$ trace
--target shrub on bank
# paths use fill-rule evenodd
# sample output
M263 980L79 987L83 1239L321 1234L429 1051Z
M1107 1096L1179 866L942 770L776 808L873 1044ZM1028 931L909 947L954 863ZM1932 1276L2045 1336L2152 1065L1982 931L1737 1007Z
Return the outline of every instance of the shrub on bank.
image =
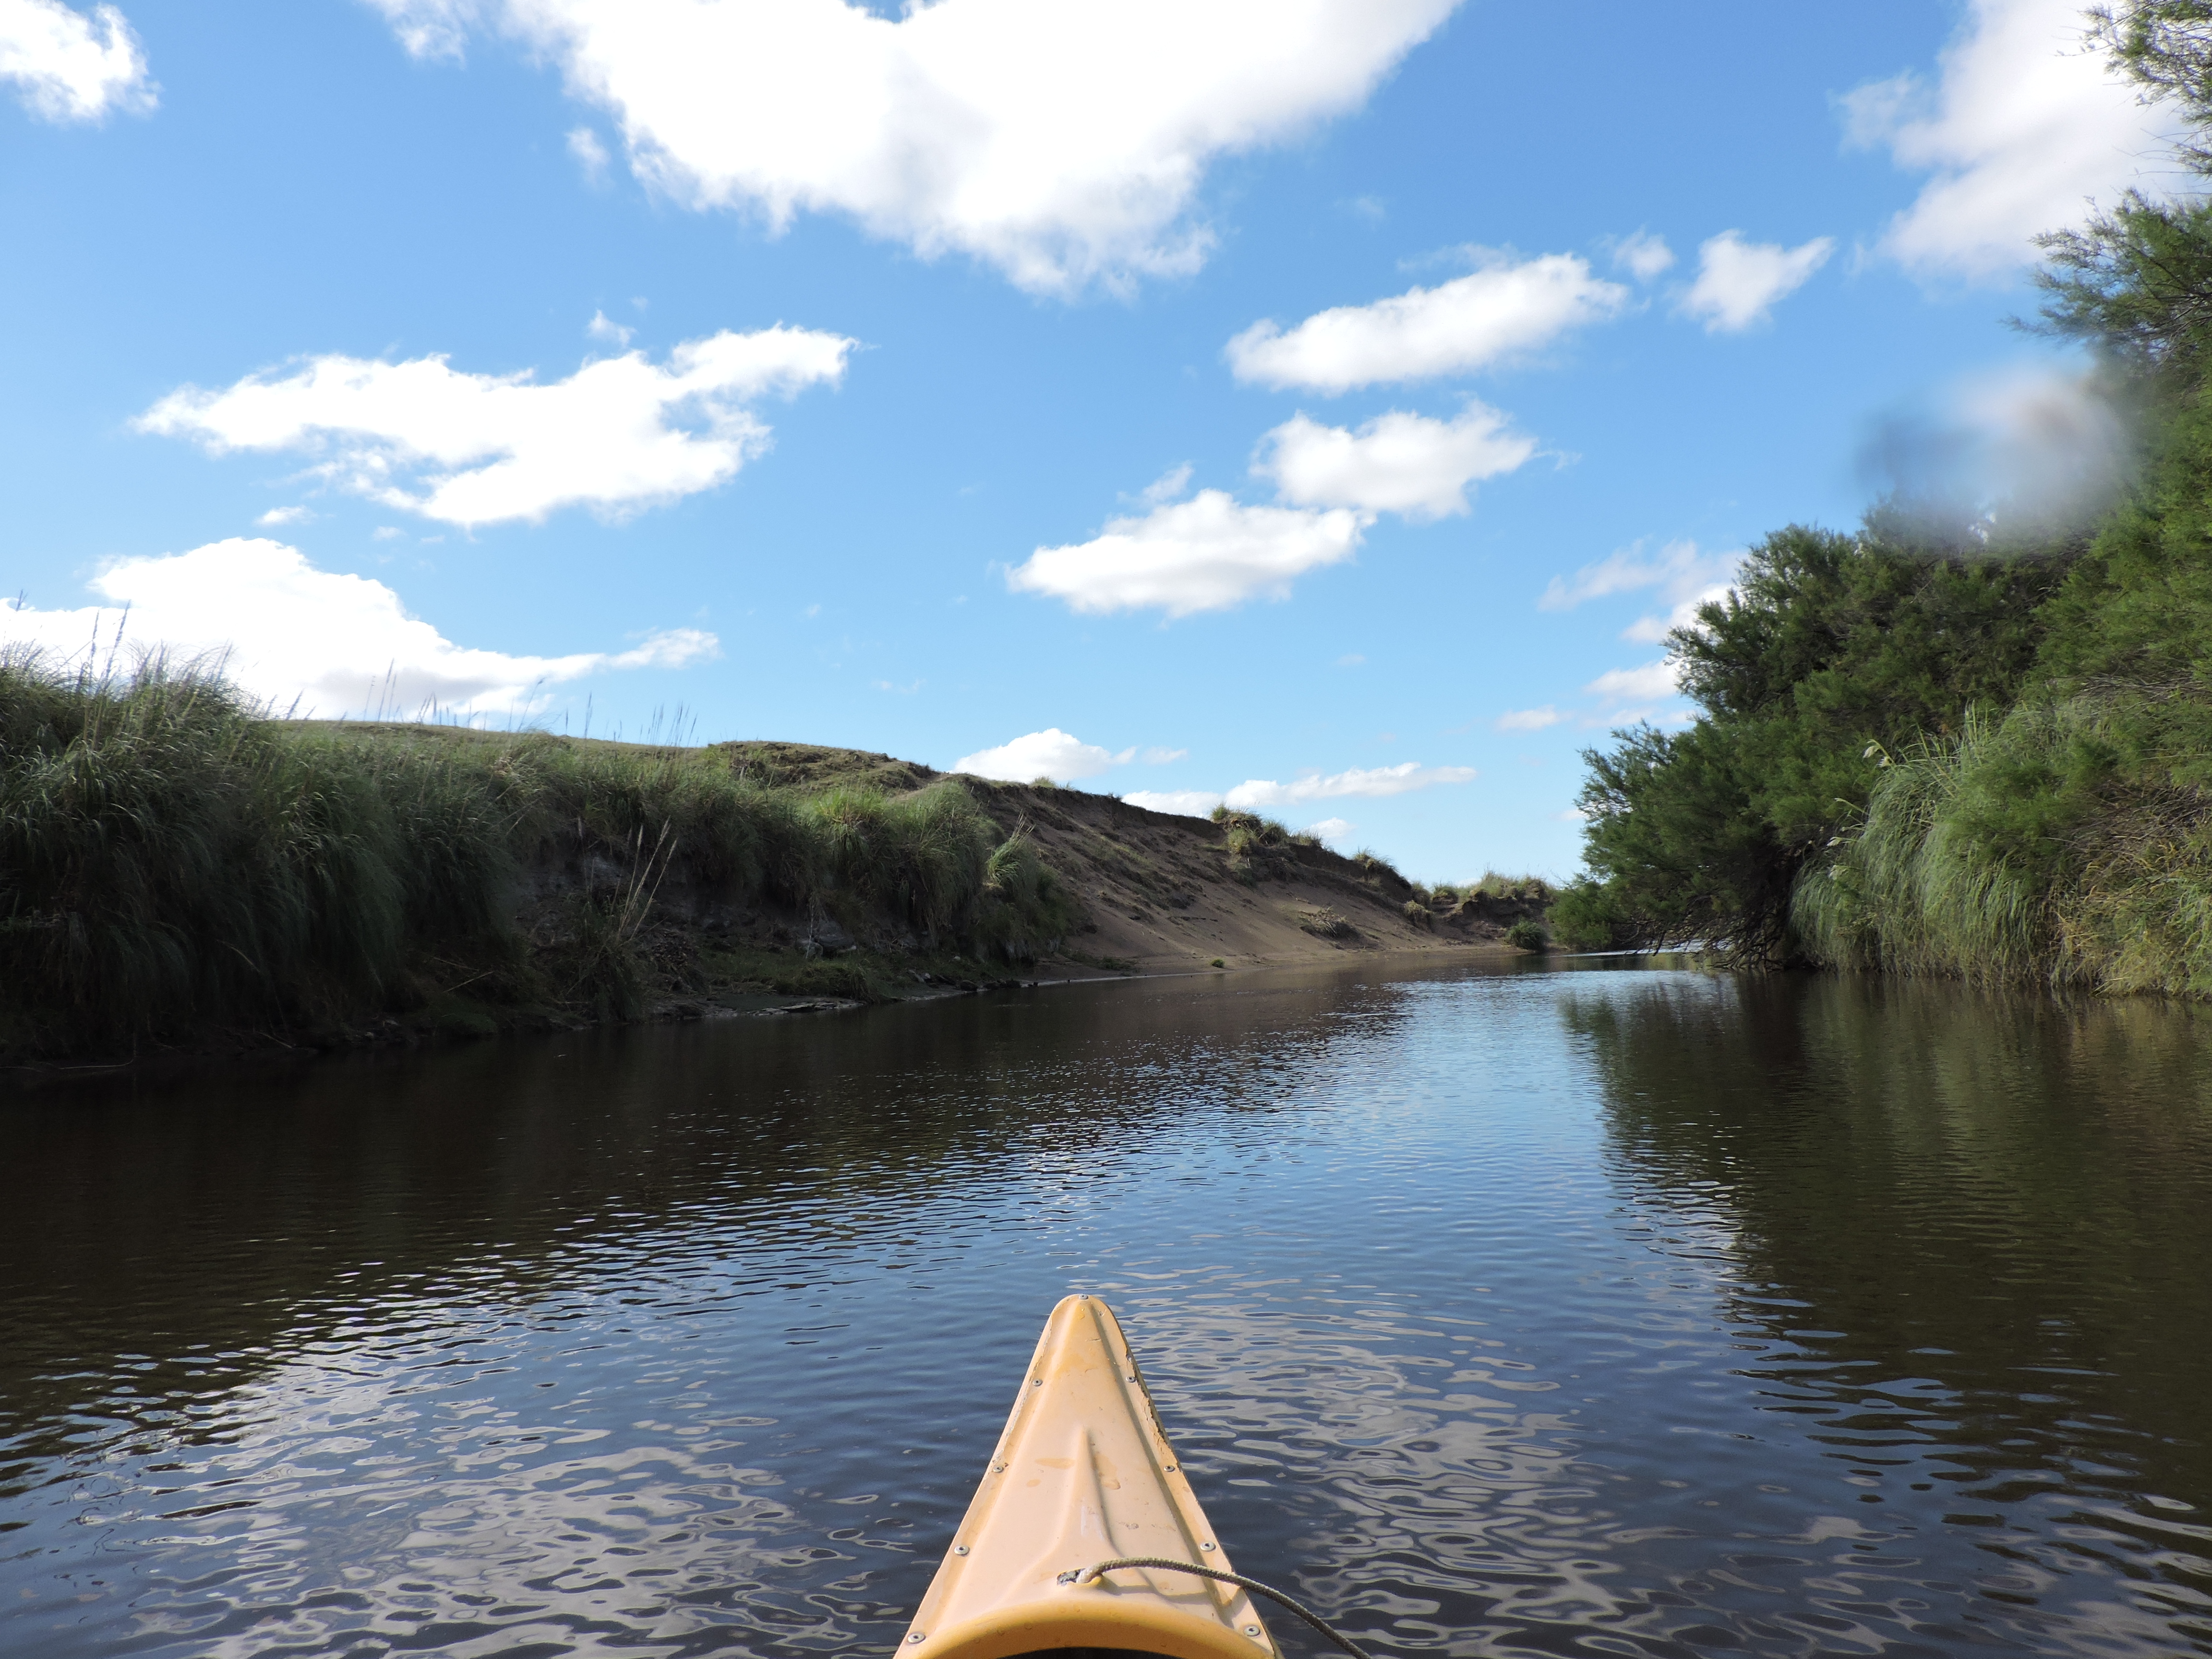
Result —
M1507 928L1504 936L1506 943L1523 951L1540 952L1547 948L1548 941L1544 927L1531 918L1523 918L1516 921Z

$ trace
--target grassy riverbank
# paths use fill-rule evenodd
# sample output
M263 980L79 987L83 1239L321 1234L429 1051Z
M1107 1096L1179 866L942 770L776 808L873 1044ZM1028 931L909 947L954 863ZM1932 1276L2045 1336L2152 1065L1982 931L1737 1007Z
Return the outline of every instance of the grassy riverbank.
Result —
M0 1051L16 1057L131 1048L228 1027L313 1034L365 1015L432 1011L463 1029L528 1009L604 1018L639 1012L669 901L707 893L724 910L764 904L790 915L797 953L748 977L789 991L866 994L867 975L851 963L817 962L816 938L844 938L864 913L903 926L923 957L967 957L969 974L1012 971L1073 930L1078 907L1024 833L1002 830L958 779L895 793L866 781L785 787L729 754L434 728L362 727L263 720L215 677L154 663L125 679L70 674L22 654L0 663Z
M1540 946L1545 890L1492 878L1479 893L1424 889L1368 854L1349 859L1257 817L1175 817L1085 792L946 775L883 755L761 741L678 749L448 727L267 720L210 674L155 663L106 679L21 655L0 657L0 1065L106 1062L165 1051L341 1044L632 1018L679 1018L945 994L1026 977L1276 965L1354 953Z
M2081 487L2063 501L1889 499L1851 536L1791 526L1753 550L1735 594L1671 636L1671 655L1702 714L1680 732L1640 728L1586 756L1587 876L1562 898L1554 922L1571 941L1652 945L1705 941L1736 963L1835 966L2212 997L2212 204L2130 197L2081 231L2045 238L2043 331L2088 348L2093 394L2130 428L2120 465L2109 477L2081 454ZM2119 5L2105 36L2118 68L2176 101L2198 131L2212 129L2212 42L2196 9L2166 0ZM2176 165L2212 181L2212 151L2185 146Z

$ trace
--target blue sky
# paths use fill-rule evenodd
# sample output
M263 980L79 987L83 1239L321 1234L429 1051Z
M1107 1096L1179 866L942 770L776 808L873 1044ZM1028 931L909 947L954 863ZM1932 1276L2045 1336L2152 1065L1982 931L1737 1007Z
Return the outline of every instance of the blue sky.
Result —
M779 737L1066 780L1175 808L1249 804L1434 878L1577 865L1578 751L1628 719L1681 720L1658 634L1763 533L1795 520L1849 528L1881 482L1863 459L1885 422L1954 427L1998 466L2035 471L2086 429L2075 364L2002 321L2033 308L2028 238L2161 173L2162 121L2082 52L2068 4L1512 8L1465 0L945 0L909 11L822 0L128 0L118 9L0 0L0 304L3 639L222 649L248 690L302 714L418 714L617 736Z

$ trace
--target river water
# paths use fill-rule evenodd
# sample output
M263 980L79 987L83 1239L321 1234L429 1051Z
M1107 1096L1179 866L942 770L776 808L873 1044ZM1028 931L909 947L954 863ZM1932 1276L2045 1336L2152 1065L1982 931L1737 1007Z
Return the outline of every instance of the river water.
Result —
M592 1032L129 1089L45 1091L0 1105L0 1651L44 1656L832 1655L892 1649L974 1489L1046 1311L1072 1288L1104 1295L1122 1317L1200 1498L1241 1569L1292 1586L1383 1654L2138 1654L2212 1648L2212 1018L2152 1004L2073 1006L1938 987L1532 965L1125 981L822 1017ZM1315 1650L1286 1616L1273 1622L1288 1652Z

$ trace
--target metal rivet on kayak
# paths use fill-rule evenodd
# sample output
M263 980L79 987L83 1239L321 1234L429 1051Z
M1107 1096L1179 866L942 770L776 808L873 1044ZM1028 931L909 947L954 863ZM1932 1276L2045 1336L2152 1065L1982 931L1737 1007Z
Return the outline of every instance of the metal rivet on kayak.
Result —
M1212 1552L1215 1550L1216 1547L1215 1543L1212 1541L1203 1541L1200 1547L1202 1551Z
M953 1552L955 1555L965 1557L969 1553L969 1547L963 1545L955 1545Z
M1248 1625L1243 1628L1245 1635L1256 1637L1261 1633L1260 1627L1256 1625Z
M1038 1378L1032 1381L1032 1387L1041 1387L1042 1384L1042 1378Z
M1002 1462L994 1462L991 1467L993 1472L997 1473L1005 1472L1006 1466Z
M924 1632L917 1631L910 1633L907 1639L908 1644L919 1644L926 1639Z

